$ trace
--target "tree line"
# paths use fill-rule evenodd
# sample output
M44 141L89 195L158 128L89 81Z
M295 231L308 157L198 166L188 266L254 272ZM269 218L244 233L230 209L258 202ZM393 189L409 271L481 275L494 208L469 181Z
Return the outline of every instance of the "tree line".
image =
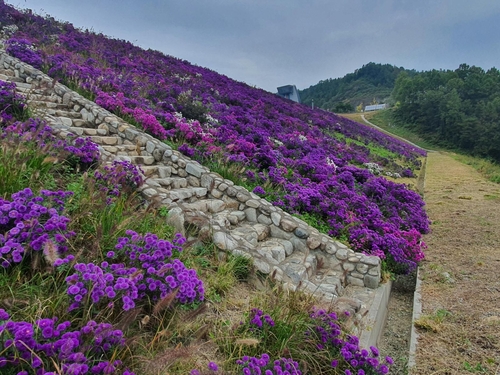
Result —
M500 163L500 73L498 69L492 68L486 71L479 67L462 64L455 70L432 70L410 75L406 72L401 72L396 80L392 96L396 103L394 110L394 115L396 119L407 125L410 129L436 143L441 145L460 149L468 153L490 158Z
M361 106L368 105L374 102L382 102L390 96L397 78L401 72L406 71L409 76L413 75L416 71L408 71L401 67L397 67L389 64L381 64L370 62L354 72L348 74L341 78L322 80L317 84L299 92L303 103L310 106L314 102L314 106L323 109L339 113L353 112L355 107L361 104Z

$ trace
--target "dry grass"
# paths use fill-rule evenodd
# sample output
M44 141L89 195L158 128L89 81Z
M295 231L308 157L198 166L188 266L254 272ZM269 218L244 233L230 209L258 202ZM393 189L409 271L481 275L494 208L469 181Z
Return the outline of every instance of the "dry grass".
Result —
M496 184L488 182L472 168L443 153L432 152L428 155L425 186L425 199L429 216L433 223L432 232L425 239L428 245L427 257L421 266L423 319L416 325L420 327L417 351L417 366L412 370L412 374L464 374L477 373L500 374L500 281L499 277L500 257L500 200L490 198L499 196L500 187ZM448 312L442 319L435 319L439 310Z

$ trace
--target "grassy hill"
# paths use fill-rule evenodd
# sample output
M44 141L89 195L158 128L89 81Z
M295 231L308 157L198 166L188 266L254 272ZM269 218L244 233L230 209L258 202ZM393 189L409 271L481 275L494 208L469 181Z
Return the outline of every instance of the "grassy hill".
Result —
M379 64L370 62L354 72L348 74L341 78L329 79L321 81L317 84L300 91L301 100L305 104L311 106L314 100L314 105L320 108L338 113L351 112L359 105L365 106L374 103L386 103L389 99L395 84L396 79L400 73L404 71L411 75L416 72L407 70L402 67L398 67L387 64Z

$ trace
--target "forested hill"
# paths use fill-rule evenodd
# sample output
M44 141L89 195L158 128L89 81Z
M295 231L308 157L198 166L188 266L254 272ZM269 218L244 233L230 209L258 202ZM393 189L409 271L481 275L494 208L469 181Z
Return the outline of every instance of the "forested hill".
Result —
M401 74L396 82L393 94L393 98L396 102L394 113L396 119L431 141L442 145L460 149L465 152L487 157L500 163L500 71L494 67L486 71L479 67L462 64L455 70L435 70L423 72L411 76L405 73Z
M392 91L396 80L398 76L402 71L406 71L409 76L413 75L416 71L411 71L388 64L379 64L370 62L354 72L348 74L341 78L328 79L299 92L303 103L310 106L314 100L314 106L335 112L347 112L354 111L355 107L361 104L364 106L375 102L379 103L383 102L390 97Z

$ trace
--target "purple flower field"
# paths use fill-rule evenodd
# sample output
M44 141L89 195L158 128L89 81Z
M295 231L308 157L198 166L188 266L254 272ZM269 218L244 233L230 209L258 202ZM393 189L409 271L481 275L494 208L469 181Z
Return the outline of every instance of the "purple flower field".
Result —
M7 52L42 69L67 84L80 87L100 105L138 125L157 138L177 143L181 151L203 163L215 160L241 164L252 178L253 187L269 183L274 191L258 189L257 193L289 212L309 215L331 235L347 242L354 250L386 258L395 271L410 272L424 256L421 235L429 231L429 224L421 197L404 185L395 183L375 175L362 166L366 163L376 163L388 171L410 177L420 165L419 157L424 156L424 151L365 126L322 110L314 110L236 81L210 70L152 50L144 50L128 42L77 29L67 23L61 23L26 12L20 12L2 3L0 7L0 21L2 25L16 24L19 28L7 42ZM381 149L386 150L382 155L376 152Z

